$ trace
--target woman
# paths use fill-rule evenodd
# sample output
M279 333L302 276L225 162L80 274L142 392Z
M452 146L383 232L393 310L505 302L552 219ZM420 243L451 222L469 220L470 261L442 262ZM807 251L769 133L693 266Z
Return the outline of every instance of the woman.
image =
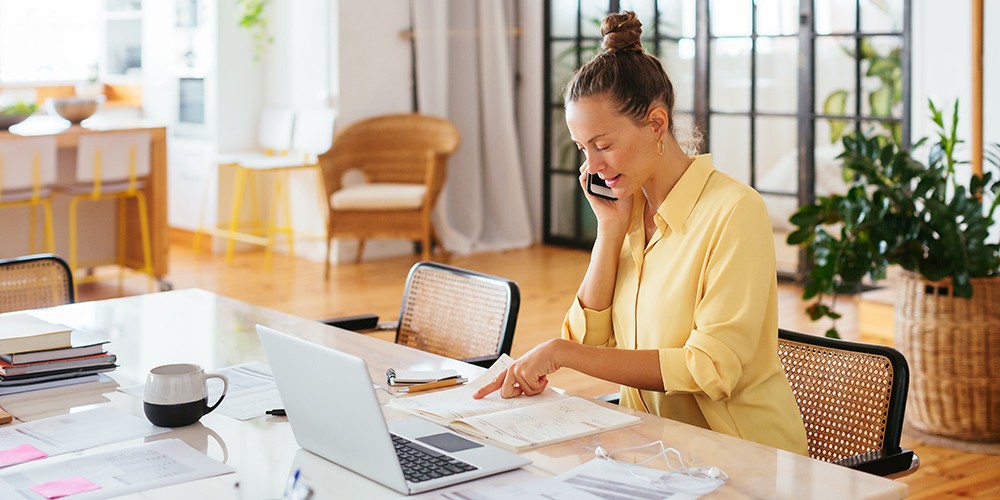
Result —
M603 52L576 72L565 93L567 127L586 159L579 172L583 190L589 173L602 177L617 201L586 195L599 224L589 267L563 325L562 337L538 345L474 395L478 399L499 389L502 398L538 394L547 386L547 374L566 367L621 385L621 405L802 454L807 454L805 429L777 354L777 301L774 245L766 207L757 192L713 168L710 155L687 157L675 138L673 116L674 96L672 85L657 59L645 53L640 42L641 25L632 12L608 15L602 22Z

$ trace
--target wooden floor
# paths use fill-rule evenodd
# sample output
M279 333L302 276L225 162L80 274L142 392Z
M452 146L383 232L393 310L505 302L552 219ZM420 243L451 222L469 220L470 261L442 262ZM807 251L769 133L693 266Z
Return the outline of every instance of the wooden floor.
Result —
M417 258L399 258L336 266L329 281L323 281L323 264L276 254L269 271L265 271L263 252L238 253L233 264L226 264L221 256L192 253L188 244L177 242L171 246L169 282L177 289L196 287L255 304L308 318L318 319L373 311L386 319L396 319L407 271ZM588 252L541 246L525 250L451 257L450 264L512 279L520 285L521 303L512 355L518 356L540 342L558 335L564 313L573 299L588 262ZM903 445L916 451L923 463L917 472L900 480L908 484L912 498L1000 498L1000 456L975 454L926 445L904 434ZM797 287L782 284L780 292L781 327L811 333L823 332L827 326L810 323L803 313ZM582 395L593 396L616 391L616 386L564 369L550 377L554 385ZM79 300L91 300L119 296L116 280L81 285ZM849 303L838 326L845 338L858 338L854 309ZM130 276L125 281L123 294L147 293L149 284L143 276Z

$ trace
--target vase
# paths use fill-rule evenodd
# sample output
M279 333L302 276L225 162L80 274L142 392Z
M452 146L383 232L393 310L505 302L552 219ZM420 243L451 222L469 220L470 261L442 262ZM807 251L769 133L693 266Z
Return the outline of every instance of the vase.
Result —
M950 280L928 281L909 271L902 273L896 310L896 346L909 361L910 379L906 421L919 431L963 440L980 441L1000 441L1000 278L972 278L973 293L971 298L954 298Z

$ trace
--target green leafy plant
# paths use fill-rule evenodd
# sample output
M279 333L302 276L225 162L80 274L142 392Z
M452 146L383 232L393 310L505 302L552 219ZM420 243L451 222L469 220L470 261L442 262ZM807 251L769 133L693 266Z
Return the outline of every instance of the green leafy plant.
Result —
M254 46L254 60L259 61L261 57L266 51L268 46L273 42L273 38L267 33L268 20L265 8L271 0L236 0L239 8L239 26L247 29L253 38Z
M849 133L843 139L844 151L838 158L842 159L846 177L854 179L847 193L818 197L815 203L802 207L789 219L796 228L787 238L788 244L804 246L811 267L803 294L803 300L815 299L806 309L813 321L828 317L834 322L826 336L837 337L836 320L842 316L835 311L838 295L857 292L866 275L873 282L885 278L888 265L898 265L931 281L951 278L955 297L971 297L970 277L994 276L1000 272L1000 245L986 242L1000 196L1000 179L994 179L993 172L985 172L982 177L971 175L965 184L955 167L965 162L956 160L956 147L963 142L957 137L958 103L956 99L950 122L947 126L942 111L929 101L931 117L937 129L937 139L930 147L926 166L885 136ZM994 144L985 159L995 167L1000 163L1000 145ZM924 144L926 137L913 146L918 148Z
M879 53L868 38L860 38L859 43L859 56L863 67L867 68L865 73L866 77L876 77L880 84L867 94L872 116L877 117L891 117L894 109L902 102L903 85L901 55L902 47L895 47L886 54ZM827 115L844 115L850 93L843 89L838 89L828 95L823 104L823 113ZM830 127L830 143L835 143L843 137L849 124L848 120L828 119ZM902 130L899 123L891 121L880 121L878 122L898 146L902 140ZM853 59L855 55L853 49L845 47L844 52Z
M11 104L0 107L0 114L9 116L30 115L36 112L38 108L37 103L27 103L23 101L18 101Z

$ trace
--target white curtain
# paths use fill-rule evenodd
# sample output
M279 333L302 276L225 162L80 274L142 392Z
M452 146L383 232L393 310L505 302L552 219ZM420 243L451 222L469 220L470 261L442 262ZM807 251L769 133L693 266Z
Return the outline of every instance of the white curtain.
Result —
M414 0L412 5L416 58L418 112L445 117L453 122L461 132L461 146L449 161L446 184L436 208L435 225L446 249L459 254L527 247L532 243L532 233L515 120L514 79L509 3L499 0Z

